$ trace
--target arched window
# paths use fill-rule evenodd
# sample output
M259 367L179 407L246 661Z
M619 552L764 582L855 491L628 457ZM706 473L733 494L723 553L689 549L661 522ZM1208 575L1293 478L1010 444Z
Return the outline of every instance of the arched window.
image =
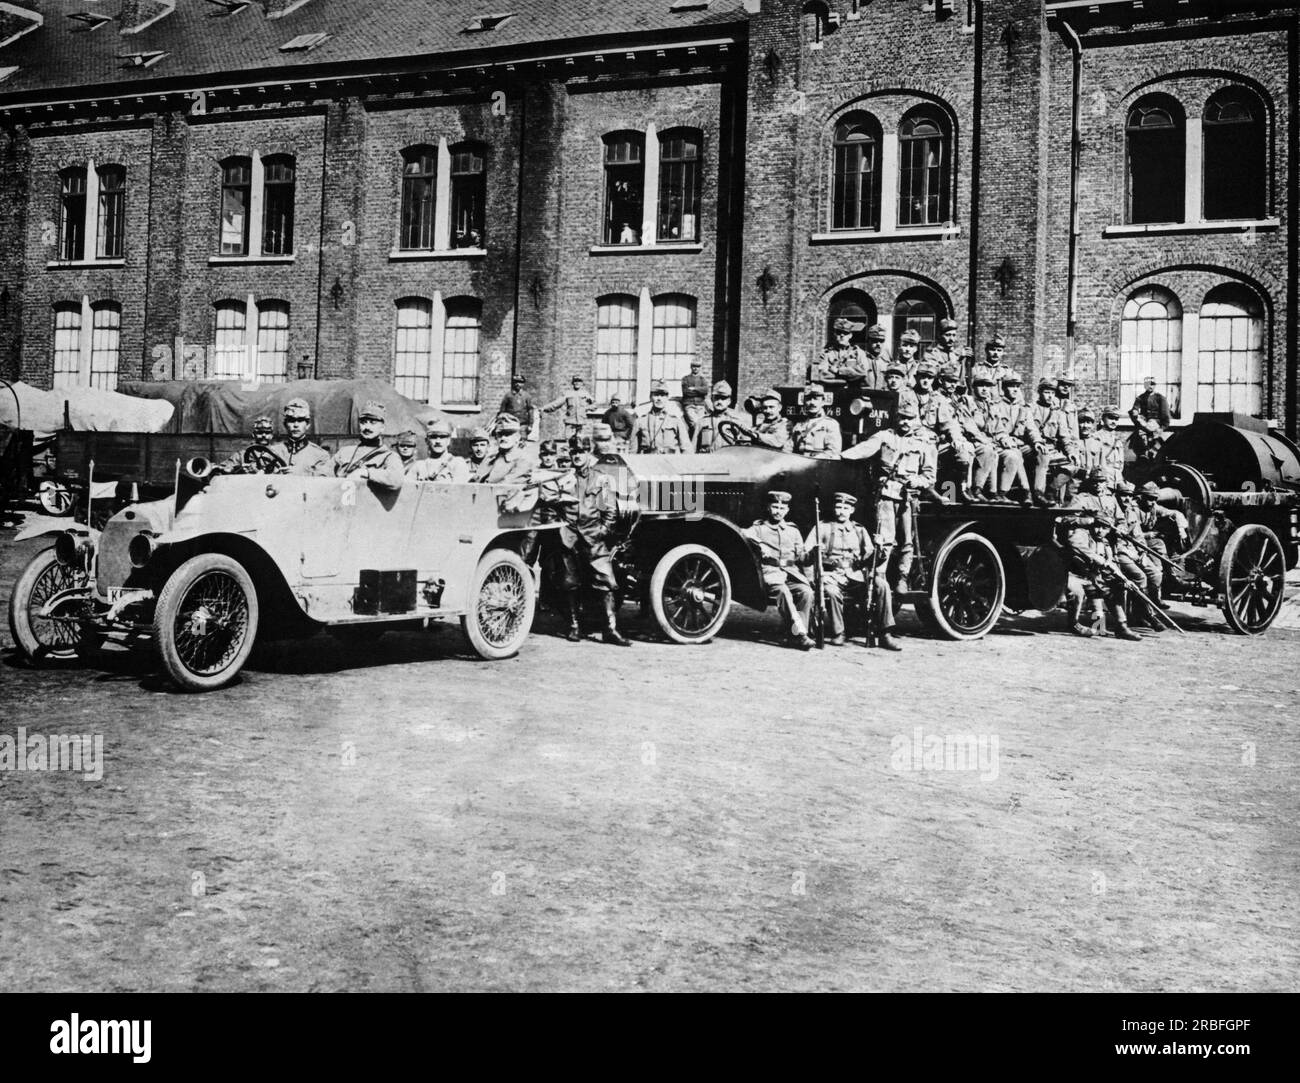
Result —
M64 260L82 260L85 256L85 224L87 172L84 166L66 168L60 172L59 237L59 259Z
M262 382L284 382L287 378L288 354L289 303L278 300L257 301L256 378Z
M80 350L82 319L82 308L79 302L58 303L54 307L53 376L53 388L58 389L78 386L80 378Z
M104 165L98 167L99 192L97 214L97 256L101 258L121 258L124 254L124 224L126 170L121 165Z
M1226 284L1210 289L1200 310L1196 410L1218 412L1234 411L1258 416L1263 413L1263 351L1264 329L1263 307L1258 297L1246 287L1235 284Z
M247 339L247 307L244 301L229 299L216 302L214 306L214 335L212 369L211 376L215 379L242 379L246 377Z
M1166 397L1172 414L1179 417L1181 411L1182 309L1177 297L1168 290L1158 287L1148 287L1131 294L1124 307L1121 326L1120 375L1120 407L1126 410L1144 389L1143 382L1148 375L1156 378L1156 390Z
M295 161L291 155L272 155L263 159L263 226L262 253L268 255L288 255L293 253L294 215L296 178Z
M485 222L485 149L481 144L466 142L450 147L451 179L451 247L456 248L482 248L484 244Z
M900 226L941 224L951 219L949 180L952 159L950 127L945 116L934 107L922 106L905 115L899 129L899 184L898 221Z
M638 298L628 295L605 295L597 299L596 371L594 394L596 401L604 403L614 394L620 395L625 405L636 403L636 368L638 348Z
M1133 224L1181 222L1184 218L1185 117L1181 105L1166 95L1152 95L1138 101L1129 111L1126 128L1127 221Z
M402 151L403 168L400 245L403 250L431 250L434 246L434 228L437 161L437 149L423 144Z
M448 299L445 304L445 320L443 346L443 367L441 385L441 402L450 405L472 405L478 402L480 352L481 304L477 299L461 297Z
M867 293L855 288L848 288L837 292L831 299L828 307L825 343L835 343L833 327L836 320L842 318L851 320L855 327L851 342L860 346L865 344L865 330L877 322L877 307L874 301Z
M892 334L892 343L896 344L903 333L909 330L916 330L922 342L916 356L921 357L926 347L937 341L937 322L946 312L946 308L934 291L925 287L913 287L901 293L894 307Z
M697 241L699 236L702 142L701 133L693 129L674 129L659 135L659 178L657 239L661 241Z
M839 120L834 132L832 174L832 229L879 229L881 174L880 164L882 135L879 123L869 113L854 112Z
M221 162L222 177L221 200L220 242L219 251L221 255L248 255L248 248L251 202L252 167L250 157L231 157Z
M116 302L103 301L92 304L92 330L90 364L90 386L111 391L117 388L120 348L121 308Z
M1264 218L1266 214L1266 141L1263 106L1257 97L1242 88L1230 87L1217 92L1208 100L1203 117L1203 176L1204 218L1208 220Z
M690 365L696 358L696 299L684 294L665 294L653 297L653 317L651 355L651 381L660 380L673 384L689 373Z
M644 213L644 134L636 131L625 131L604 136L605 205L603 241L607 244L640 244Z
M396 327L394 343L394 386L397 392L408 398L422 402L430 402L429 383L432 354L432 302L426 298L406 297L396 301Z

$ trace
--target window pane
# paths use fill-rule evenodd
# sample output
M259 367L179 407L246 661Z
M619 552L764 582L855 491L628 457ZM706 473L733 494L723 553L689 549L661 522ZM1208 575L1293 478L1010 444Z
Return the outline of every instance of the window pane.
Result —
M840 125L837 129L834 149L832 207L832 229L878 229L879 189L878 153L879 142L873 129L864 120Z
M394 386L399 393L409 398L424 402L430 401L429 390L429 374L431 363L431 351L432 305L430 301L417 298L407 298L398 301L394 353Z
M478 304L453 303L447 305L443 357L442 402L448 404L475 404L478 400L480 318Z
M453 248L471 247L480 248L484 246L485 202L486 185L483 152L478 148L466 145L451 148L451 244Z
M597 328L595 397L598 402L606 403L613 394L619 394L625 404L635 403L636 378L638 302L631 296L612 296L599 299Z
M224 255L246 255L248 248L248 241L251 182L251 164L248 158L231 160L223 165L220 247L220 253Z
M246 309L243 302L228 301L216 303L215 317L212 379L244 379L248 374L246 340Z
M605 219L604 242L610 244L640 244L644 202L644 183L641 136L630 133L627 137L606 141L605 192Z
M695 135L667 135L660 142L659 200L657 232L659 240L698 241L701 175L700 164L700 141Z
M106 166L99 169L98 244L97 256L104 258L122 258L124 249L125 169L118 166Z
M86 172L84 167L64 170L61 174L60 227L60 241L59 258L63 260L83 260L85 255Z
M1136 292L1126 304L1121 325L1120 364L1120 408L1126 412L1144 388L1143 380L1149 375L1156 378L1156 390L1165 396L1174 417L1181 417L1182 335L1182 311L1176 296L1163 289L1149 288Z
M946 308L932 291L915 287L901 294L894 308L892 333L895 345L905 331L914 330L920 337L921 341L916 357L923 356L925 348L937 340L937 321L940 312L946 312Z
M258 306L257 359L257 378L264 382L285 382L288 370L288 343L289 307L287 303L278 301L262 301Z
M295 206L295 167L293 159L286 157L275 157L264 160L263 253L271 255L286 255L293 253L294 210Z
M120 309L116 304L104 303L95 305L92 311L91 386L106 390L116 390L117 384L120 347L120 330L121 318Z
M1263 309L1257 298L1249 291L1241 287L1228 285L1214 288L1207 296L1200 313L1197 376L1199 409L1220 412L1231 410L1256 415L1263 413Z
M1215 94L1205 108L1203 131L1204 217L1209 220L1264 218L1266 211L1266 138L1262 105L1245 91L1230 89Z
M950 150L946 126L940 118L926 114L905 121L900 128L899 225L941 224L950 218L948 203L948 177Z
M53 349L53 388L76 387L80 374L81 305L58 305L55 310L55 325Z
M434 219L436 180L436 153L428 147L405 151L403 175L401 232L400 244L402 249L433 249Z
M689 372L690 365L696 358L696 303L694 298L684 295L665 295L654 300L652 333L651 380L662 380L673 385Z
M1182 115L1171 107L1140 103L1130 111L1126 134L1126 151L1128 194L1128 221L1135 224L1183 221L1184 215L1184 173L1185 139Z

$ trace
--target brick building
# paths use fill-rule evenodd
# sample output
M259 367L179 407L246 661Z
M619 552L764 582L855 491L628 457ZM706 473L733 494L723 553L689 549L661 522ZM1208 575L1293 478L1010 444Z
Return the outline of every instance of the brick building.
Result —
M1297 4L1239 0L752 0L518 0L497 12L465 0L140 0L79 5L32 0L0 4L0 376L50 386L183 376L270 380L375 375L469 425L493 414L512 372L524 373L543 402L581 373L598 396L644 402L652 378L677 379L693 359L745 389L802 379L838 314L932 337L938 318L955 317L975 350L996 330L1027 377L1072 371L1088 400L1128 401L1150 371L1186 420L1197 409L1243 409L1296 427L1294 371L1296 312Z

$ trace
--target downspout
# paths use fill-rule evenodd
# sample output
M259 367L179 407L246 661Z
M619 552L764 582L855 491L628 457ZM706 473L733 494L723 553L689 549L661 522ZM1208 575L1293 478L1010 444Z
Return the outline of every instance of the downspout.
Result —
M970 204L968 209L970 229L967 317L967 346L973 350L975 346L975 328L978 315L979 247L981 160L984 150L982 141L984 25L982 0L976 0L974 34L974 76L975 98L972 119L973 129L968 144L972 149L972 171Z
M1079 187L1081 148L1080 132L1081 119L1082 44L1078 35L1068 23L1061 19L1059 27L1070 48L1072 56L1072 108L1070 186L1070 227L1067 268L1066 345L1066 372L1074 375L1077 293L1077 275L1079 224Z

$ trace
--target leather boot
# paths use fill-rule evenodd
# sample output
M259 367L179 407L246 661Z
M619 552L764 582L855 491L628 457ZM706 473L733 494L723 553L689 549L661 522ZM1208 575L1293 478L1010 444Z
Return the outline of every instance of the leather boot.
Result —
M1073 634L1085 637L1093 637L1097 634L1091 626L1083 623L1081 619L1084 599L1072 597L1067 602L1067 623Z
M614 595L608 592L603 594L604 605L607 621L607 626L602 636L603 642L624 647L630 647L632 643L619 633L616 622L616 607Z
M578 642L582 640L582 635L579 617L579 607L577 593L572 591L567 593L566 600L569 619L569 627L566 637L570 642Z
M883 649L894 652L898 652L903 649L902 645L898 638L890 630L881 634L878 639L879 646Z
M1113 634L1117 638L1128 641L1140 641L1141 637L1129 628L1122 606L1116 605L1111 608L1115 626Z

